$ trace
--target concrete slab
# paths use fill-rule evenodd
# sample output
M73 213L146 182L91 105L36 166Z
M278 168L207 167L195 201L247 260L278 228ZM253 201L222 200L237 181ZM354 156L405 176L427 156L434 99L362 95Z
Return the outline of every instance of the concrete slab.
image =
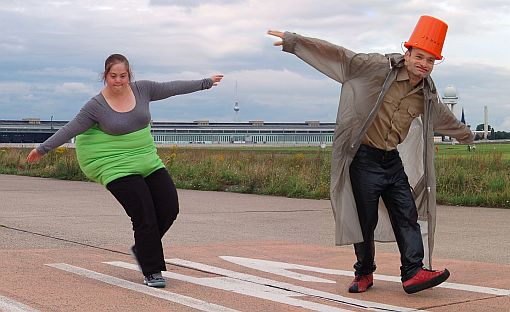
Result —
M182 213L163 241L167 260L167 289L157 290L142 285L142 277L128 251L133 239L129 220L120 206L104 188L92 183L0 175L0 305L0 311L137 311L148 309L155 311L367 311L506 311L510 303L510 274L508 225L510 221L510 211L502 209L455 207L439 207L438 228L434 263L436 268L447 267L453 274L444 286L411 295L404 294L399 279L399 257L393 244L378 244L376 257L378 266L374 287L365 294L349 294L346 288L352 278L353 251L351 246L333 247L333 220L328 201L321 201L238 194L179 190Z

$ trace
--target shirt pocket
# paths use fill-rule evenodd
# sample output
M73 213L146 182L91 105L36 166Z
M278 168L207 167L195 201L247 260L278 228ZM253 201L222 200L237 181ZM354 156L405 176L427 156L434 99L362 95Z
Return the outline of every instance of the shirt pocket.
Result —
M411 118L415 118L419 116L422 112L416 106L410 105L407 110Z

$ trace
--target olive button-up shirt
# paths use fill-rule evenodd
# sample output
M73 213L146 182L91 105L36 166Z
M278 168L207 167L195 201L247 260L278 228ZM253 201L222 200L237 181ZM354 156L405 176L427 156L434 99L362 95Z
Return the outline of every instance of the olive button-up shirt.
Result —
M396 149L398 144L402 143L408 133L412 120L424 112L423 80L415 87L411 86L407 70L404 67L400 69L394 82L390 87L384 98L383 102L372 124L367 131L362 143L376 148L388 151Z

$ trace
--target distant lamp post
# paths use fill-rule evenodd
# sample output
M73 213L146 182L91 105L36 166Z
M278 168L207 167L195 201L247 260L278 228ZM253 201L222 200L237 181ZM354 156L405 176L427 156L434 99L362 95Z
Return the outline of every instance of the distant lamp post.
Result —
M50 129L53 130L53 122L52 124L53 118L53 114L50 118Z

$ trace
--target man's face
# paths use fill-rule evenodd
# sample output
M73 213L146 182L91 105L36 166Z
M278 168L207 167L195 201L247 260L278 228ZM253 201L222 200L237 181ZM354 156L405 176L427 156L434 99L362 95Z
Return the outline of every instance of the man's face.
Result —
M427 77L432 71L434 66L435 60L435 56L427 52L417 48L412 48L411 51L407 51L404 56L405 60L405 65L410 76L410 77L415 79L420 80Z

